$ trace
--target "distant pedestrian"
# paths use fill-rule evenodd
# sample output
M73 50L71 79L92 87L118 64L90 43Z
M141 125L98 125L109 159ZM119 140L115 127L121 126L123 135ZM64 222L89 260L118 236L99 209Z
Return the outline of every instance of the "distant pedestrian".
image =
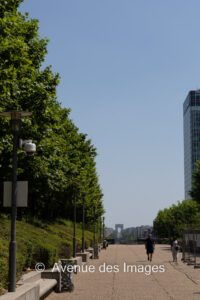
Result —
M105 250L108 246L108 243L106 239L104 239L103 243L103 247Z
M152 261L152 258L155 247L155 243L153 239L152 240L152 235L150 234L149 233L148 237L145 242L145 246L148 260Z
M178 252L179 248L177 239L175 236L172 243L171 251L172 249L172 252L173 262L177 262L178 256Z

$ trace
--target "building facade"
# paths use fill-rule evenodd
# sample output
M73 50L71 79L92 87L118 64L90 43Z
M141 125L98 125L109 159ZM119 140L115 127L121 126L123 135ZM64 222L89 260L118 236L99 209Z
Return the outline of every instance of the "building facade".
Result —
M152 226L146 225L140 225L142 226L134 227L126 228L125 231L137 238L144 238L148 237L148 234L152 232L153 228Z
M117 238L121 238L122 236L122 232L124 229L124 225L122 224L115 224L115 230L117 234Z
M105 227L105 237L108 237L113 233L114 229L112 228Z
M200 89L195 91L190 91L187 96L186 100L185 100L183 105L184 133L184 172L185 194L185 199L190 199L189 192L192 187L192 175L196 168L196 164L197 160L200 160Z

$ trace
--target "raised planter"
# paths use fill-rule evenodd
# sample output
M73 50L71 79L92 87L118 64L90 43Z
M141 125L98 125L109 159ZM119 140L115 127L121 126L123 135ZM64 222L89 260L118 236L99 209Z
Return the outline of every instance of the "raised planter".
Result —
M82 257L82 262L88 262L88 261L90 257L90 253L88 252L80 252L76 254L79 258L79 256Z

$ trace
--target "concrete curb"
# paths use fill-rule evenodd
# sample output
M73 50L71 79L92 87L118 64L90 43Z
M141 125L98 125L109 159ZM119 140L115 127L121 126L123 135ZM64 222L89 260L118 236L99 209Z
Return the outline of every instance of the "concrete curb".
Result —
M1 300L39 300L40 295L40 287L39 283L27 283L22 286L16 289L16 292L14 292L8 293L0 297Z

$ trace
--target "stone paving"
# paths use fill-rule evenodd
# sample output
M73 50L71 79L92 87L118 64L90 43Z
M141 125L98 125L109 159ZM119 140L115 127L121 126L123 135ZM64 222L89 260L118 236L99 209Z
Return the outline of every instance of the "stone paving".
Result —
M156 247L152 262L147 261L144 245L110 245L106 250L101 250L99 260L91 260L87 266L93 265L94 272L84 272L85 268L74 277L75 290L71 293L62 293L60 294L52 293L45 299L50 300L112 300L132 300L152 299L156 300L167 299L178 300L180 299L185 300L200 299L200 269L194 269L193 266L189 266L181 261L181 253L179 254L178 263L173 263L169 245L156 245ZM107 266L111 265L113 269L109 266L106 272L103 272L104 262ZM124 268L126 263L126 268ZM152 271L150 275L150 270Z

